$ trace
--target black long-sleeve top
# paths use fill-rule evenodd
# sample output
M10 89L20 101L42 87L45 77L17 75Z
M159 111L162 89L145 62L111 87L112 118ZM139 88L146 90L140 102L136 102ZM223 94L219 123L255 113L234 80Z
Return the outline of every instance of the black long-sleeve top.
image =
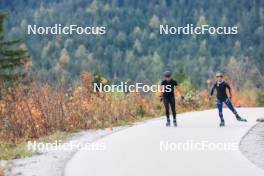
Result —
M228 83L227 83L224 81L220 82L218 81L212 86L211 91L211 97L214 93L215 88L217 92L217 98L220 99L224 100L228 98L226 91L227 88L231 94L231 88Z

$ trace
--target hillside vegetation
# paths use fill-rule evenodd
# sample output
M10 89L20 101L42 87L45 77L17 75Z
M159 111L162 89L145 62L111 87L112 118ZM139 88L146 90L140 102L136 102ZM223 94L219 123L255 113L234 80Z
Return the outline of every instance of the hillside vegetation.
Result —
M1 9L9 11L10 15L7 22L8 36L22 38L28 48L40 80L53 82L60 79L67 85L78 82L78 77L82 70L99 71L111 81L127 81L153 83L159 80L164 69L170 69L176 72L180 69L199 87L206 87L205 81L218 70L226 72L238 71L238 74L244 74L239 67L245 63L249 63L243 69L249 70L241 79L246 82L252 77L256 79L250 80L252 85L261 88L260 79L264 72L264 51L264 1L258 0L235 0L231 1L225 0L216 0L212 1L202 0L197 1L189 0L154 0L150 1L134 0L55 0L36 1L32 0L14 0L1 2ZM107 32L106 36L80 36L76 35L68 36L27 36L27 24L43 26L51 26L55 24L76 24L82 26L107 26ZM212 26L238 26L239 35L159 35L159 24L169 24L175 26L184 26L189 23L196 25L208 24Z

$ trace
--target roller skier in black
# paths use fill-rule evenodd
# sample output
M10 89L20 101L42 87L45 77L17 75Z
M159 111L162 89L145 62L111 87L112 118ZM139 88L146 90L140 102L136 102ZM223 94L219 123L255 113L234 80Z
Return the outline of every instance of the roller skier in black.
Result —
M170 71L165 71L164 74L164 79L161 83L163 90L162 89L161 101L163 101L165 109L166 116L167 122L166 121L166 126L170 126L170 109L169 111L170 107L172 112L173 118L173 124L176 128L177 127L176 110L176 106L174 90L176 88L179 93L181 94L179 89L177 88L178 84L177 81L176 81L172 79L172 75ZM183 96L181 96L182 98L183 100Z

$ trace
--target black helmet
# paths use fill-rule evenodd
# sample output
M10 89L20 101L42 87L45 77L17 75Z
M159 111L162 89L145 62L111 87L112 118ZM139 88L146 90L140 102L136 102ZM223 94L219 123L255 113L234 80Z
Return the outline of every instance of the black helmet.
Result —
M169 71L165 71L164 74L165 77L171 77L172 73Z

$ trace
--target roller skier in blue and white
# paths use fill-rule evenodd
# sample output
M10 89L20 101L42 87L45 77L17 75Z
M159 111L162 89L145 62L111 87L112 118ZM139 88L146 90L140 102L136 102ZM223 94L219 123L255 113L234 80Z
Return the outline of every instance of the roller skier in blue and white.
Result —
M217 73L216 76L216 82L213 86L210 93L210 101L216 89L217 95L217 105L219 113L220 121L220 126L225 126L225 123L223 115L223 104L224 102L227 106L233 113L238 121L248 122L247 121L247 120L243 118L240 117L238 113L235 109L231 102L232 96L231 88L228 83L225 82L223 78L223 74L219 73ZM226 92L228 89L229 93L229 97Z

